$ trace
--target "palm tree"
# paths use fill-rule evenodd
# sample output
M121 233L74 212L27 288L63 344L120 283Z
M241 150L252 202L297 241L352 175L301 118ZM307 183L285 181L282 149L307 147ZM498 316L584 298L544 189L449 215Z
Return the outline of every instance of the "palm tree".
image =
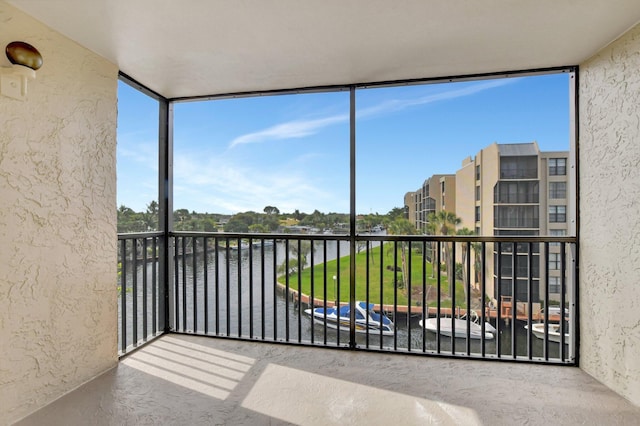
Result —
M430 213L428 217L428 222L434 224L436 234L443 235L455 235L457 226L463 221L452 212L442 210L436 213ZM450 295L453 295L455 291L455 261L450 254L450 245L446 243L444 245L444 254L447 273L449 280Z
M462 270L463 284L465 293L465 297L467 295L470 289L470 277L467 270L466 266L468 253L468 246L465 242L462 245ZM474 231L473 231L465 227L457 231L456 235L465 236L475 235ZM477 253L477 247L476 250Z
M408 220L404 218L397 218L388 226L388 232L392 235L416 235L416 230L413 224ZM407 265L407 260L406 262L407 255L406 251L408 246L407 242L401 240L400 244L401 252L401 260L402 282L405 283L408 276Z
M436 249L436 245L435 241L430 241L430 259L432 266L432 273L431 278L435 278L436 262L436 258L435 253ZM430 235L436 235L436 225L435 221L428 221L425 228L425 234Z

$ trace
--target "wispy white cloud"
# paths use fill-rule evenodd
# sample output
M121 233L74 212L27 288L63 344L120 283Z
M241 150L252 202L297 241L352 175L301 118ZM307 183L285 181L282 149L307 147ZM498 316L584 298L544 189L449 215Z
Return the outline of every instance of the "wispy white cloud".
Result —
M118 135L117 154L119 161L129 161L137 163L137 167L146 167L157 172L157 153L158 149L157 140L157 136L150 136L143 132L131 132Z
M260 131L246 134L236 138L230 143L230 148L241 144L258 143L272 140L276 140L298 138L310 135L315 133L320 129L335 124L348 121L349 116L346 114L342 115L336 115L319 119L301 120L292 121L276 125Z
M299 138L311 135L326 127L337 124L346 122L350 119L348 113L321 118L295 120L275 125L260 131L245 134L233 139L229 145L229 149L243 144L260 143L276 140ZM476 83L459 88L415 98L403 99L392 99L371 107L364 108L358 111L357 118L367 118L386 114L417 106L469 96L483 91L513 83L519 78L512 79L502 79Z
M181 201L197 200L198 206L195 210L223 212L233 213L251 210L262 209L258 206L276 205L281 211L293 211L297 209L304 211L313 211L317 206L335 202L336 194L317 186L321 183L305 175L304 168L294 167L297 160L281 166L287 173L274 173L258 168L252 168L235 162L230 158L204 159L181 155L174 159L176 173L174 191L176 198L176 208L194 209L193 206L179 206Z
M403 99L394 99L383 102L377 105L360 110L357 115L358 118L366 118L398 111L412 107L469 96L490 89L507 85L515 82L518 78L512 79L503 79L481 82L451 90L415 98Z

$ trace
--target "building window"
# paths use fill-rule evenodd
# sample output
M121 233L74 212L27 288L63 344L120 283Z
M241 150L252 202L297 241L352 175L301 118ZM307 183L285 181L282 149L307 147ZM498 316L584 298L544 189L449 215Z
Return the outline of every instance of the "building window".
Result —
M549 270L560 270L561 266L561 261L560 254L558 253L549 253Z
M480 180L480 165L477 165L476 168L476 180Z
M551 276L553 277L549 277L549 293L557 293L555 294L561 293L561 281L560 277L555 277Z
M476 222L480 221L480 206L476 206L475 209L475 220Z
M475 189L476 197L476 201L478 201L480 200L481 188L480 186L476 186L476 191Z
M499 228L539 228L539 209L538 205L522 206L505 205L507 206L494 206L494 227Z
M562 229L553 229L549 231L550 236L566 236L566 230ZM551 247L559 247L561 243L557 242L552 242L548 244Z
M533 156L517 156L512 157L500 157L500 179L537 179L537 157Z
M554 176L566 175L566 158L549 158L549 175Z
M566 182L550 182L549 185L549 198L552 199L562 199L566 198Z
M549 206L549 222L552 223L565 223L566 221L566 206L562 205L563 206Z
M539 185L538 181L499 181L494 188L494 203L511 203L515 204L526 203L539 203Z

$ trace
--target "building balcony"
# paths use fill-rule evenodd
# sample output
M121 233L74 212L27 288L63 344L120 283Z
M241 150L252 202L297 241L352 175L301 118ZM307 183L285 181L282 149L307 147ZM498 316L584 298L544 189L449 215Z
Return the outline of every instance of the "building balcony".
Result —
M0 103L0 424L273 424L364 423L520 424L520 423L637 424L640 395L638 292L640 2L492 2L471 8L468 3L406 2L402 8L381 2L195 2L186 9L181 2L163 2L162 8L148 1L0 0L3 46L13 41L30 43L42 53L44 64L27 86L17 84L12 60L3 59ZM356 89L433 82L500 79L491 90L517 84L520 77L539 72L565 72L569 84L569 154L560 153L536 175L565 180L576 188L567 201L566 230L575 240L558 240L580 265L565 264L579 276L555 276L550 292L557 295L569 310L569 345L540 339L525 331L519 312L534 315L534 300L524 302L527 309L496 310L497 329L515 336L515 344L500 341L500 351L488 343L431 336L436 347L427 346L421 329L409 320L408 334L379 338L358 332L351 318L342 333L323 324L311 328L300 308L302 298L289 297L298 284L291 273L277 289L278 270L266 262L262 247L247 252L254 280L226 281L239 270L232 256L243 257L242 236L224 236L211 247L215 264L188 255L189 241L214 236L171 234L170 214L174 189L167 179L174 164L173 116L175 103L213 96L223 98L338 89L351 100L336 120L361 116L355 107ZM125 237L120 294L116 288L118 251L123 241L116 238L118 77L131 75L136 87L156 102L158 156L142 155L159 173L163 235ZM402 325L403 306L426 321L426 305L396 299L373 304ZM448 256L444 247L453 240L411 240L433 258ZM460 261L465 246L491 241L468 240L450 252L468 278L475 276L475 262ZM333 274L314 282L314 298L329 306ZM479 300L478 315L492 320L493 308L507 308L505 299ZM459 126L492 141L493 135L459 111ZM272 279L265 301L284 299L274 311L263 310L261 285ZM353 305L352 290L380 284L335 276L349 285L349 304ZM389 138L376 157L391 163L396 138ZM447 144L426 127L419 140ZM494 271L477 281L481 293L492 284ZM407 240L388 238L377 243L400 247ZM276 269L276 276L261 277L263 265ZM394 275L402 261L385 259ZM349 125L349 143L355 141L356 125ZM441 285L433 290L447 295L441 267ZM420 279L411 278L411 288L423 289ZM512 133L515 139L546 136ZM350 253L359 238L347 237ZM486 174L483 165L483 182L500 178ZM441 298L437 315L447 313ZM477 92L458 91L457 95L476 96ZM454 296L471 308L466 296ZM297 330L314 330L313 338Z

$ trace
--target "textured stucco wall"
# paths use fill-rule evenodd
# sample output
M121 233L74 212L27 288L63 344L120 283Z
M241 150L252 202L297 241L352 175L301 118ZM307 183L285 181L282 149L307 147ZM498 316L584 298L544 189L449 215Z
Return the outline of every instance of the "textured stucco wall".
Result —
M637 405L640 405L640 24L580 67L580 201L581 239L580 246L581 367L590 374Z
M116 260L116 197L115 161L117 90L117 67L41 24L0 0L0 46L15 40L30 42L40 50L44 58L44 65L30 85L27 102L0 96L0 424L10 423L58 397L117 363ZM0 66L9 66L3 53Z

